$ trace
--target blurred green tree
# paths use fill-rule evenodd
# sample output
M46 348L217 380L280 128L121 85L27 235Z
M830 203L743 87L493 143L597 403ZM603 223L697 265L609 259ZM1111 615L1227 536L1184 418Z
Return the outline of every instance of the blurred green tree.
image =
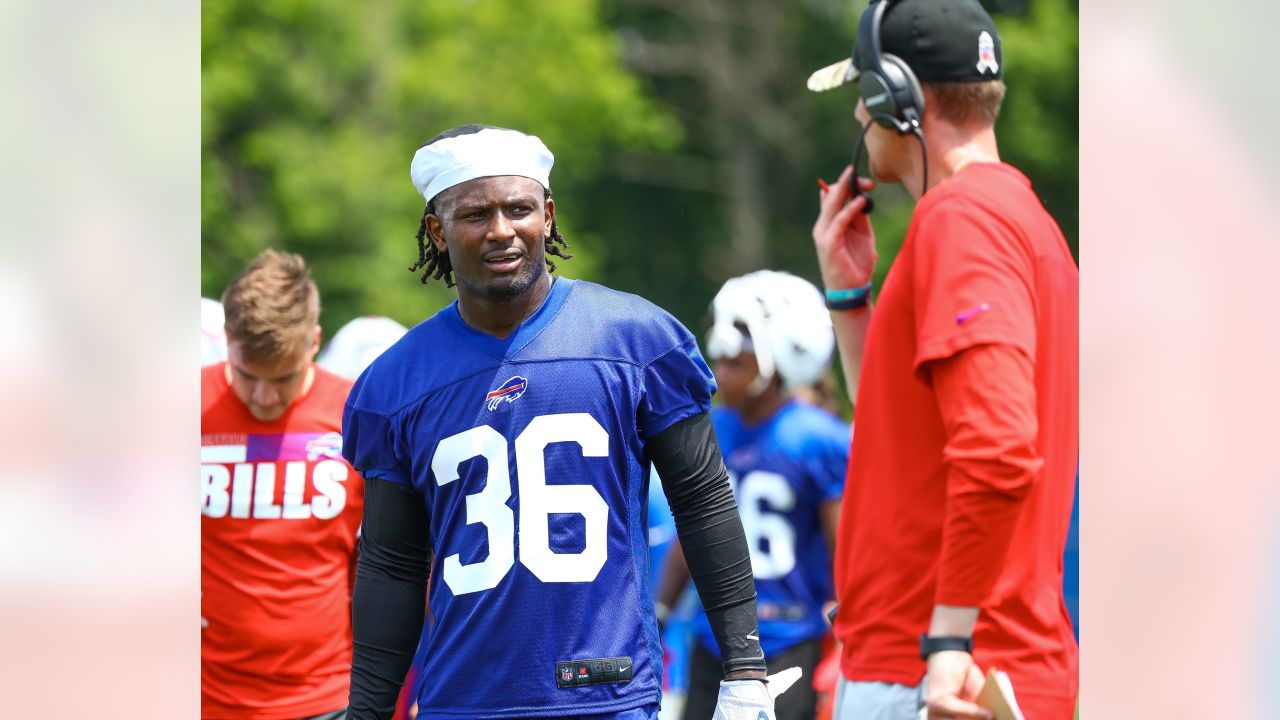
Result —
M668 106L684 127L685 142L661 161L630 169L629 175L694 199L713 220L687 218L682 237L709 231L714 235L696 243L695 282L720 282L732 275L763 267L784 269L817 280L809 232L818 205L815 175L834 179L849 160L857 129L852 113L858 97L852 86L814 95L804 87L808 74L849 52L864 2L820 0L781 4L767 0L613 0L610 18L626 39L628 63L647 79L649 91ZM1002 34L1008 95L997 129L1003 158L1026 172L1075 251L1077 247L1078 11L1073 0L986 0ZM875 223L881 254L877 281L882 281L909 223L913 203L904 190L897 186L879 188ZM673 302L709 301L715 287L694 292L692 286L673 297Z
M407 268L418 257L415 236L424 203L409 182L408 167L414 150L437 132L469 121L511 127L540 135L558 157L552 181L561 210L562 231L580 256L561 266L573 276L595 276L596 239L571 209L596 182L602 161L621 150L661 152L679 141L681 131L669 114L656 108L619 60L619 40L602 24L595 0L567 0L535 4L506 0L441 1L231 0L203 5L202 244L202 292L215 298L246 262L266 246L301 252L311 263L325 303L322 320L329 335L350 318L369 313L386 314L405 324L416 323L450 300L454 293L434 280L424 288Z
M553 179L562 230L577 254L560 271L644 295L669 310L698 333L710 298L727 277L766 266L818 279L809 231L817 209L817 176L833 179L847 163L856 135L853 87L815 95L804 87L809 73L849 52L862 3L833 0L557 0L534 4L505 0L376 0L350 4L332 0L228 0L203 5L203 292L214 297L249 258L268 245L302 252L312 263L323 294L327 332L360 313L385 314L411 325L453 298L440 282L423 287L406 269L418 256L414 239L423 205L408 181L408 164L416 148L440 130L470 121L503 125L539 134L557 156ZM1074 0L987 0L1002 33L1008 96L998 126L1002 155L1028 175L1075 250L1077 246L1078 10ZM913 208L904 190L894 186L878 188L875 222L881 253L879 282L899 247Z

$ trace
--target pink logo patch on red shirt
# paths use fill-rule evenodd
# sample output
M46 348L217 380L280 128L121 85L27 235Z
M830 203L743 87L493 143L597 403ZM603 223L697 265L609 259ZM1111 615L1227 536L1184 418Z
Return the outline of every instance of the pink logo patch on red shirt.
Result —
M990 309L990 303L983 303L975 307L960 313L956 317L956 321L957 325L962 325L975 316Z

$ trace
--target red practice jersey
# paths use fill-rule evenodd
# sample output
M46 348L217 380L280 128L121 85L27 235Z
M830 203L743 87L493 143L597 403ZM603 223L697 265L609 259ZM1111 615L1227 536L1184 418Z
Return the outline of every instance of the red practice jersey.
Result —
M224 362L202 369L201 489L202 499L202 716L206 720L240 718L287 720L337 710L346 707L351 663L350 582L363 501L363 481L341 456L341 411L352 383L316 367L313 386L278 419L267 423L255 419L231 389Z
M854 435L835 561L835 575L840 606L835 629L843 645L842 672L849 680L917 684L925 673L917 638L928 629L934 603L982 606L974 636L975 658L982 668L995 666L1008 672L1023 704L1054 709L1027 717L1070 717L1077 688L1077 648L1062 594L1062 557L1070 518L1078 453L1078 272L1062 235L1021 173L1006 164L973 164L931 190L920 200L901 250L889 272L869 325L857 398ZM969 589L975 596L957 603L957 590L938 586L949 486L947 436L927 366L979 345L997 345L1021 352L1034 363L1037 423L1035 449L1043 464L1021 504L1007 557L960 557L969 566L999 567L994 587ZM990 492L987 477L969 479Z

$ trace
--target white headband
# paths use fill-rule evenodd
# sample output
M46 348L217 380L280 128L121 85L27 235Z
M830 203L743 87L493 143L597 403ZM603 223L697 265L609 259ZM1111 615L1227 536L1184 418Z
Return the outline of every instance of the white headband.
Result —
M555 158L539 138L512 130L487 128L478 132L444 139L422 147L416 152L411 165L411 177L415 186L428 202L441 192L451 187L481 177L512 175L526 177L537 181L549 190L549 174Z

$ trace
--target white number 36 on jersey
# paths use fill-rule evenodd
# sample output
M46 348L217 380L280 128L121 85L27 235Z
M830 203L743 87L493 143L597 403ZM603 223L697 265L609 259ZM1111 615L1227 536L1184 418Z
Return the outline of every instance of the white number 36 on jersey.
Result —
M586 412L536 416L515 440L515 458L518 471L520 562L543 582L589 582L595 579L606 561L608 506L594 487L586 485L547 484L544 451L549 443L577 442L584 457L608 457L608 432ZM512 496L507 439L488 425L482 425L441 440L430 465L440 487L459 479L459 465L470 458L483 457L487 462L487 478L482 491L465 496L467 525L480 524L486 527L489 553L485 560L463 565L457 552L444 557L443 579L455 596L494 588L508 573L515 561L515 517L505 502ZM557 553L551 549L549 539L549 517L552 513L581 515L585 522L585 548L579 553Z

